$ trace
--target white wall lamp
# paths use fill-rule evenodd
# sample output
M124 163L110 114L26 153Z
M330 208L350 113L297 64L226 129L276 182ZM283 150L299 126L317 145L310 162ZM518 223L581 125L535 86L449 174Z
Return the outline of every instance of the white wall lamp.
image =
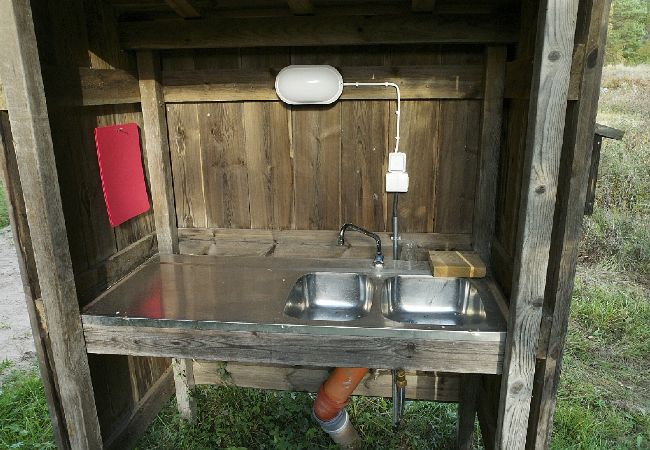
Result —
M400 137L400 130L401 96L399 86L391 82L344 82L340 72L334 67L327 65L291 65L282 69L276 77L275 88L278 97L284 102L291 105L306 105L331 104L339 99L345 86L354 87L375 87L394 88L396 92L397 107L395 112L396 116L396 131L394 151L389 154L388 171L386 175L386 192L408 192L409 179L406 170L406 154L399 151Z

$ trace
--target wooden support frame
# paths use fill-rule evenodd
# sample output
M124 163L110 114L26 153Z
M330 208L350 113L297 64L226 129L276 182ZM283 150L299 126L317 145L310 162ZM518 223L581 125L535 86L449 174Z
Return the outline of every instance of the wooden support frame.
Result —
M0 76L3 82L15 146L17 163L21 181L36 265L52 352L52 356L70 447L74 449L101 448L102 442L78 306L77 297L62 208L58 180L35 33L29 3L21 0L1 0L0 5L0 32L5 42L0 48Z
M145 130L146 145L148 150L148 164L158 244L160 254L173 254L178 253L178 235L175 215L172 179L170 150L168 140L165 106L162 89L159 55L147 51L137 53L138 68L143 118ZM196 414L196 404L192 397L193 381L191 360L175 359L172 364L174 369L174 377L178 407L182 416L189 420L193 420Z
M499 158L501 143L501 135L503 104L503 99L505 84L506 48L502 46L490 46L486 48L485 85L481 129L480 154L480 162L474 211L473 234L474 248L486 263L490 260L492 240L494 236L497 183Z
M315 10L314 6L310 0L287 0L288 5L292 12L297 15L307 15L314 14Z
M538 22L529 112L529 117L522 184L522 194L508 326L508 334L502 379L495 447L505 449L525 448L535 368L535 362L545 289L557 188L571 66L578 5L578 0L541 0L538 11Z
M123 22L120 28L122 47L128 49L228 48L248 47L348 45L415 43L481 43L504 44L516 41L513 18L507 14L489 15L452 15L441 16L415 15L357 16L330 17L326 16L298 16L269 18L204 18L187 21L181 19L146 22Z
M593 138L597 111L608 22L611 0L590 0L581 3L579 16L583 22L576 36L583 44L581 83L581 97L567 114L568 122L564 135L564 146L562 154L562 167L555 214L541 330L537 356L537 369L535 373L534 393L528 425L527 448L541 449L549 447L566 335L577 261L578 244L580 240L583 211L587 191L591 151L590 143Z

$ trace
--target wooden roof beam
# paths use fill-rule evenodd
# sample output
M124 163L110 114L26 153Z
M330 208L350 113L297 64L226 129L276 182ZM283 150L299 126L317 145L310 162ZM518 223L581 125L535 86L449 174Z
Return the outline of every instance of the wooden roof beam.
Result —
M310 0L286 0L293 14L298 15L309 15L314 14L315 10L313 5Z
M122 22L120 29L122 46L126 49L234 48L243 47L298 46L351 45L413 43L468 43L505 44L515 42L518 20L509 15L453 15L435 16L410 14L399 16L352 16L346 17L302 16L280 17L269 20L265 18L229 19L214 17L185 21L176 19L145 22Z
M200 14L196 8L192 4L190 0L165 0L168 5L183 19L196 18L200 17Z
M432 12L435 6L436 1L434 0L412 0L412 4L411 9L415 12Z

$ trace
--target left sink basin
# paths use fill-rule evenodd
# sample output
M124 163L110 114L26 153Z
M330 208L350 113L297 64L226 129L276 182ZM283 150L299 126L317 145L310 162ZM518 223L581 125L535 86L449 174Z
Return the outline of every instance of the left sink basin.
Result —
M367 275L355 273L343 273L318 272L306 274L297 280L290 292L285 305L284 313L289 316L304 320L343 321L349 321L358 319L367 315L372 305L373 284Z

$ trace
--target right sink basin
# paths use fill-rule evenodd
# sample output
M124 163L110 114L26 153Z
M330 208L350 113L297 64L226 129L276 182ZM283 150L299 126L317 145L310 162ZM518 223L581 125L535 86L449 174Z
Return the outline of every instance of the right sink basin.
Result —
M479 292L470 279L462 278L439 278L423 275L400 275L388 278L384 281L381 299L381 307L383 315L387 318L396 322L425 325L458 326L477 324L485 320L486 316L484 304Z

